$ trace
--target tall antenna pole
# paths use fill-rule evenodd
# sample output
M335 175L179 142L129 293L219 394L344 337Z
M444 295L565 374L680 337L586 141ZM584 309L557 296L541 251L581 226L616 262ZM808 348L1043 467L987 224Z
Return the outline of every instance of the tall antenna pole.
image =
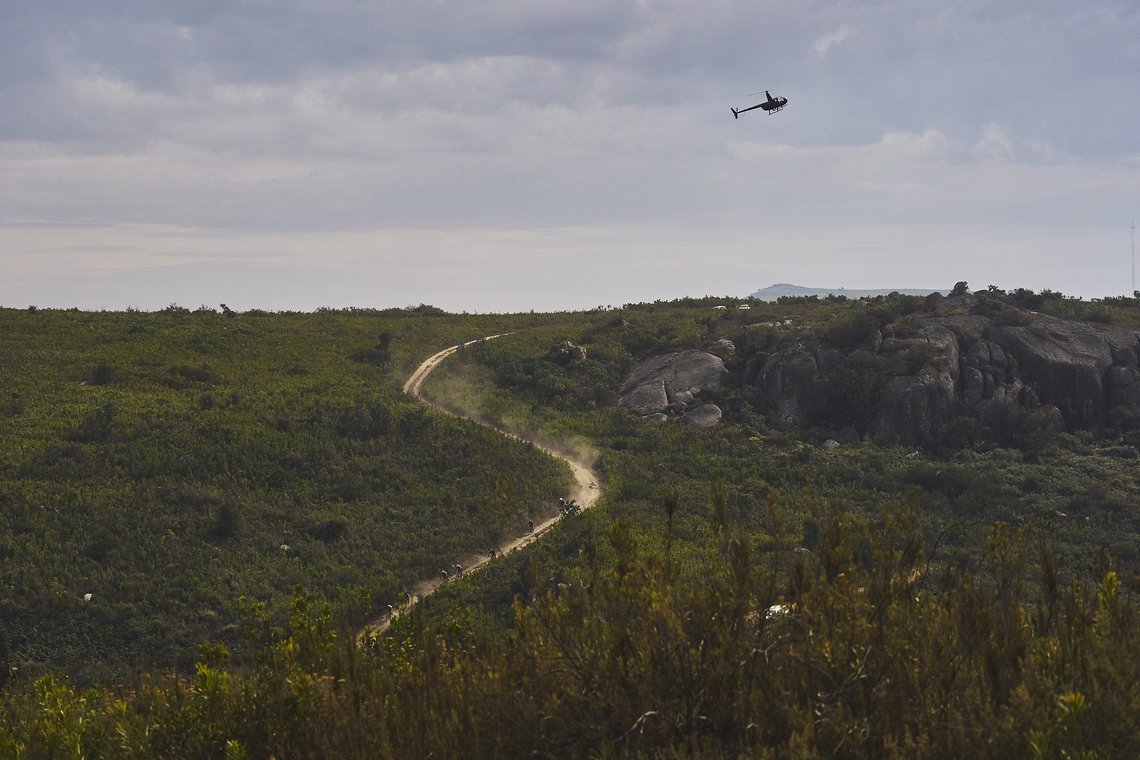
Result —
M1135 297L1136 292L1135 265L1135 224L1133 219L1131 226L1131 254L1132 276L1132 286L1133 296Z

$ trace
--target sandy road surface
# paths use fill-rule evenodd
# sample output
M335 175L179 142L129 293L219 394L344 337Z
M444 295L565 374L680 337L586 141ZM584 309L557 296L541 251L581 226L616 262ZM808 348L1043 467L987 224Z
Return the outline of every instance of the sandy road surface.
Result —
M600 477L590 463L578 456L533 442L535 446L564 461L571 467L575 481L575 487L571 497L584 509L592 507L601 495ZM412 374L402 388L405 392L429 403L421 394L422 387L428 375L446 358L460 349L460 344L438 352L425 360ZM562 517L557 515L534 525L533 532L525 533L510 540L498 548L499 554L505 554L535 541L553 526ZM395 611L396 616L403 613L422 598L433 592L444 583L440 576L419 581L413 589L411 601ZM491 560L485 553L458 559L442 560L440 564L450 569L457 561L464 569L464 573L473 572ZM361 632L360 637L382 633L389 627L390 618L386 615L365 626ZM496 428L505 435L523 440L528 440L509 432ZM486 341L506 334L497 334L481 339ZM467 341L463 346L470 345L478 341Z

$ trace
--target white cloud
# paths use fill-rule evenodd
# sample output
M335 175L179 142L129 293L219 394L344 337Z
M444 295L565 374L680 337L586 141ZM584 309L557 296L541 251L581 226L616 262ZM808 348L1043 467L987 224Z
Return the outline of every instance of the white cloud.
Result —
M855 34L856 29L847 23L838 28L819 37L813 43L812 48L815 54L820 57L826 57L833 48Z
M942 159L946 157L950 146L950 142L946 135L937 129L928 129L919 134L900 132L888 132L883 135L878 147L883 154L892 157L923 160Z
M985 126L979 139L973 146L972 150L975 155L983 158L1002 161L1012 160L1015 156L1014 142L1007 128L995 123L990 123Z

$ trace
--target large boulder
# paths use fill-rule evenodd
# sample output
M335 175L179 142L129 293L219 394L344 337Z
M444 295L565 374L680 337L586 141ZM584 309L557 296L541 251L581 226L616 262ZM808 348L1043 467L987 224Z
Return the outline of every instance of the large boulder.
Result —
M642 415L649 415L663 412L669 405L669 398L664 381L659 378L645 379L639 384L623 392L620 398L620 403L632 412Z
M706 403L688 411L682 415L681 422L687 425L699 428L709 428L714 427L719 423L722 416L722 411L717 405L710 403Z
M620 403L628 409L643 416L666 411L684 412L702 390L721 386L727 371L721 358L705 351L687 350L651 358L637 364L626 377L619 392Z

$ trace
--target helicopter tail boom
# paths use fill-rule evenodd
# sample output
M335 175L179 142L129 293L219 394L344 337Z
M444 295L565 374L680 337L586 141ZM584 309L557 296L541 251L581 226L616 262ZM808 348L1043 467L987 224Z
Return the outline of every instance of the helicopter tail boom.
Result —
M739 115L745 112L754 110L758 108L762 108L764 104L758 104L756 105L740 109L732 108L730 107L733 113L735 118L739 118Z

